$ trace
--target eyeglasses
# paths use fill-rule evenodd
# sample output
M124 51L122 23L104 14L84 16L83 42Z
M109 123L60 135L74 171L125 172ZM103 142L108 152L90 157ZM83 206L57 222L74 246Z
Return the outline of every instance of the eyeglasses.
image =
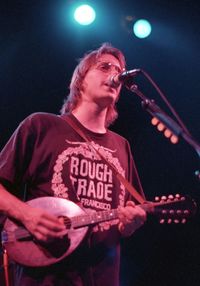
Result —
M109 62L99 62L98 64L97 62L96 69L97 69L105 73L108 73L113 71L114 69L114 72L120 73L126 69L121 69L121 67Z

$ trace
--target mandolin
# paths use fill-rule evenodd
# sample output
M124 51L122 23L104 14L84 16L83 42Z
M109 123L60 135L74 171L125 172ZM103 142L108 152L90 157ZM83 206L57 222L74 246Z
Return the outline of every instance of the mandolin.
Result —
M42 243L38 241L27 231L23 225L9 218L6 221L1 235L3 247L5 248L10 258L20 264L33 267L46 266L56 263L69 255L78 247L86 234L90 225L94 225L103 222L118 219L118 209L114 209L103 211L98 211L88 212L73 202L65 199L53 197L43 197L28 201L27 204L33 207L40 208L47 211L51 214L62 218L68 231L66 235L62 238L49 243ZM146 202L140 205L147 213L151 213L158 216L160 223L184 223L196 212L196 205L195 201L188 197L181 197L179 194L174 197L171 195L167 197L163 196L161 199L157 197L155 202Z

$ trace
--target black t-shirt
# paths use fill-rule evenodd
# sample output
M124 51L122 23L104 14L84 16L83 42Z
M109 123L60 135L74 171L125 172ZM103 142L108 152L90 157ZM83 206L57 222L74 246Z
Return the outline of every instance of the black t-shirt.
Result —
M19 197L23 197L23 188L26 184L26 200L47 196L61 197L81 204L85 208L96 210L108 210L124 205L130 197L123 186L114 175L112 170L100 158L61 116L43 113L35 113L26 118L18 127L0 154L0 181L7 189ZM120 235L117 228L116 221L110 221L94 226L89 237L70 257L51 267L34 269L28 268L23 269L20 285L54 285L58 286L65 285L96 285L118 285L119 265L119 247ZM130 181L139 192L141 187L127 140L115 133L109 130L102 134L92 132L85 128L71 113L70 116L89 138L92 142L115 167L118 171ZM70 278L74 282L67 282ZM47 280L49 284L45 284Z

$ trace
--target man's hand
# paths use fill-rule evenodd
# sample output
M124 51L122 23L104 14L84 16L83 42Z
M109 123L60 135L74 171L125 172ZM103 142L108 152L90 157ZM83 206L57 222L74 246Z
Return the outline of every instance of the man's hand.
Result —
M124 236L128 236L134 233L137 229L143 225L146 220L146 212L139 206L135 205L135 203L131 201L127 201L126 206L124 207L119 207L119 219L120 221L118 225L119 230Z
M0 211L7 216L16 220L22 223L29 232L38 240L45 242L51 241L56 238L61 238L68 233L67 232L66 228L62 219L60 219L55 216L48 213L49 212L38 208L34 208L30 206L26 203L21 201L6 190L4 186L0 184Z
M65 226L63 220L58 219L56 216L52 215L47 212L42 210L42 209L30 207L31 206L26 205L25 209L25 214L23 219L22 222L26 228L36 239L41 241L44 242L50 242L54 239L59 238L61 238L68 233Z

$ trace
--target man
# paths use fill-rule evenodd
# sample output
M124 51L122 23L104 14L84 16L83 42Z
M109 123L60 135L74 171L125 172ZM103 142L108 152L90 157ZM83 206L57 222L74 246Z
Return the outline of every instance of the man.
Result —
M61 286L65 285L82 286L119 285L119 244L121 236L130 235L143 224L146 218L146 214L140 207L135 205L126 189L118 180L112 170L66 121L65 116L69 117L89 138L95 148L101 151L104 155L115 168L132 183L137 190L142 193L142 190L132 158L128 142L122 137L106 129L117 117L115 106L122 85L113 87L110 81L110 77L121 72L125 69L125 60L123 54L117 49L108 44L103 44L99 49L86 54L75 69L70 86L70 93L62 108L62 116L42 113L33 114L24 120L17 129L3 150L0 156L0 180L1 184L0 193L1 198L0 209L4 214L21 222L37 241L45 243L57 238L61 239L66 231L63 221L44 210L31 207L17 198L22 192L22 187L26 185L26 200L47 196L65 198L77 203L88 210L92 209L96 211L118 208L119 212L119 220L113 220L96 225L91 229L81 245L70 256L58 263L47 267L19 267L16 285L25 286Z

